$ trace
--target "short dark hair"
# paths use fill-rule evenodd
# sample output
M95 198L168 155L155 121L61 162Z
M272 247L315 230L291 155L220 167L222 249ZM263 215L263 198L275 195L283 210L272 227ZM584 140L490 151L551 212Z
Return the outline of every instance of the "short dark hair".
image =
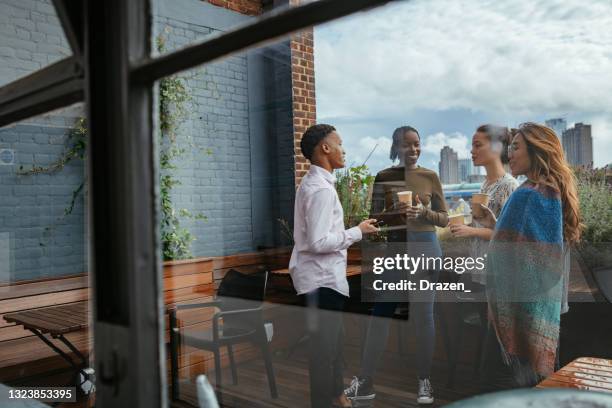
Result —
M403 126L396 129L395 130L392 136L393 142L390 151L390 160L395 161L399 156L399 145L402 137L408 132L412 132L416 133L420 140L420 135L418 131L414 127L410 126Z
M509 161L508 152L508 146L510 145L516 129L512 129L512 130L507 127L490 124L486 124L478 127L476 131L485 134L488 140L492 142L498 142L502 145L500 154L501 162L506 165Z
M319 143L332 132L336 131L335 127L327 124L316 124L308 128L303 135L300 143L301 151L305 158L311 161L314 150Z

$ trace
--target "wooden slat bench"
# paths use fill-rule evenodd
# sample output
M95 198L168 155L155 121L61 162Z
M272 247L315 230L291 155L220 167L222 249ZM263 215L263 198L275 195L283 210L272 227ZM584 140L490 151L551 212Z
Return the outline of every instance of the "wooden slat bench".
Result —
M612 393L612 360L589 357L581 357L574 360L570 363L548 377L537 385L537 388L572 388L593 391Z
M79 302L56 306L52 306L5 314L4 320L17 326L21 326L33 334L66 361L74 370L82 373L86 379L88 374L84 371L88 363L86 355L67 338L67 334L82 331L89 326L89 309L86 301Z

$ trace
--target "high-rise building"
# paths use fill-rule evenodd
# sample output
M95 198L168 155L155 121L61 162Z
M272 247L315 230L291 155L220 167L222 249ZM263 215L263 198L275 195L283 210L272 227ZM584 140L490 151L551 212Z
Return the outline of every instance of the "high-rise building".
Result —
M593 159L593 149L591 125L580 123L576 123L573 128L570 128L563 132L562 139L562 143L565 153L567 161L573 165L578 165L587 166L592 165Z
M472 160L470 158L467 158L463 159L459 159L458 161L459 179L460 182L468 182L469 176L473 174L474 174L474 168Z
M468 178L467 182L470 183L481 183L485 181L486 177L485 175L481 174L472 174L468 176Z
M443 184L454 184L459 182L459 178L458 155L453 149L448 146L444 146L441 150L440 155L439 170L441 182Z
M565 119L561 118L554 118L545 121L545 125L550 128L556 133L557 137L561 140L563 133L566 131L567 127L567 123Z

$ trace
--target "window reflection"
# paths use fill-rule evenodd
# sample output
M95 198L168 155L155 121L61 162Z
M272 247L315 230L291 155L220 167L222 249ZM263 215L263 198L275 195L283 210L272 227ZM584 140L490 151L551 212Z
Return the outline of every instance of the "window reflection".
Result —
M0 86L7 84L16 79L23 77L62 59L72 54L56 12L50 0L35 0L28 2L18 2L3 0L0 3Z
M0 324L0 382L16 387L72 387L73 401L88 403L93 401L95 377L89 356L92 351L90 331L90 301L87 250L87 185L85 169L85 149L88 139L82 103L17 123L0 129L0 232L0 312L3 318Z

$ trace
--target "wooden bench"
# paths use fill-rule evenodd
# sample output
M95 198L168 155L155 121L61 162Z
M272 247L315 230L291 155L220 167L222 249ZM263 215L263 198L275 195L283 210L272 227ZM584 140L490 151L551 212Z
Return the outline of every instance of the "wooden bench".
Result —
M0 286L0 382L11 382L67 368L66 363L31 332L2 318L5 314L57 305L64 305L88 301L89 297L88 277L84 275L76 275L49 280L24 282L8 286ZM288 251L280 249L227 256L165 262L163 274L164 288L164 303L168 305L180 303L205 302L211 300L220 281L228 270L232 268L243 270L258 268L282 268L288 265ZM186 347L179 359L180 377L193 376L213 366L211 354ZM181 312L181 324L185 327L208 327L213 311L204 312L196 310ZM66 338L80 350L85 353L92 347L88 329L66 334ZM247 348L234 350L237 360L247 357L251 351ZM166 342L169 342L168 320L166 315Z
M574 360L570 363L548 377L535 387L544 389L555 388L572 388L593 391L612 393L612 360L589 357L581 357Z

